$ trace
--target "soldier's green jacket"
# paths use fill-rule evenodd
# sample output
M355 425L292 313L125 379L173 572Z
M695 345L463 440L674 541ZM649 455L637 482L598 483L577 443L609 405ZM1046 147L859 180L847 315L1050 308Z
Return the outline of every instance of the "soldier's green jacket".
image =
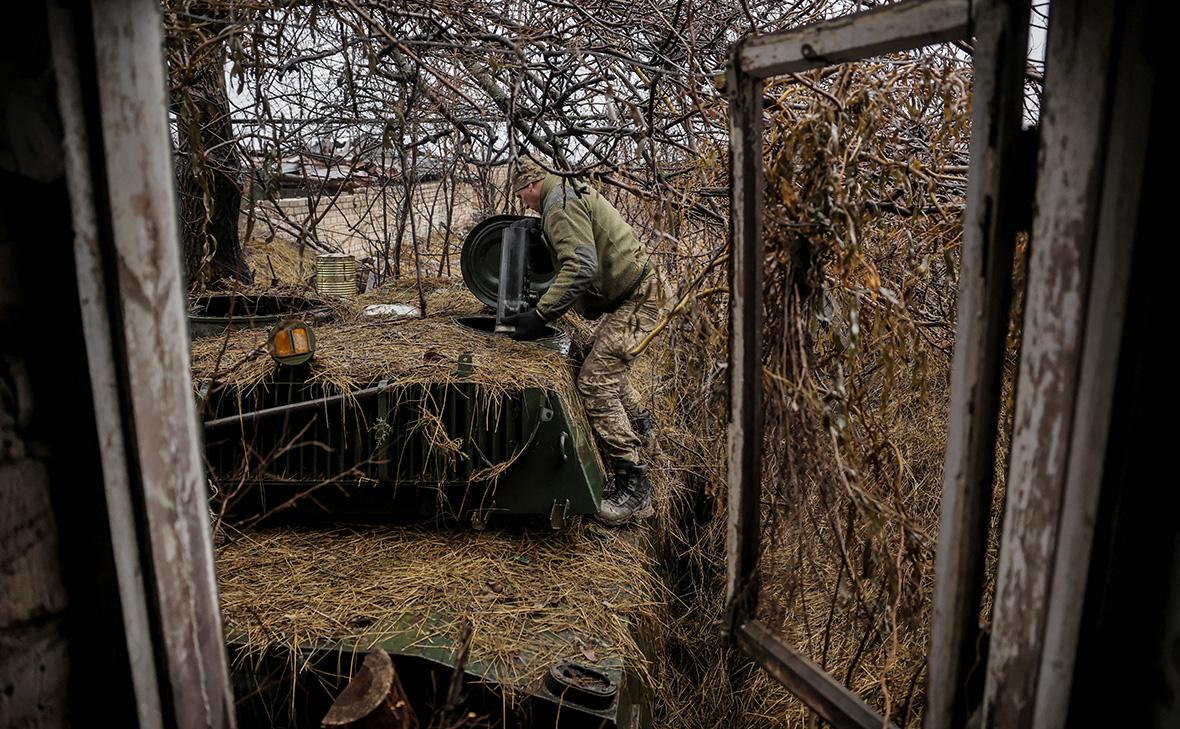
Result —
M590 319L617 307L634 289L646 272L647 255L632 228L612 205L591 186L580 181L547 174L542 183L540 194L543 232L559 267L555 280L537 304L537 310L546 321L553 321L572 308Z

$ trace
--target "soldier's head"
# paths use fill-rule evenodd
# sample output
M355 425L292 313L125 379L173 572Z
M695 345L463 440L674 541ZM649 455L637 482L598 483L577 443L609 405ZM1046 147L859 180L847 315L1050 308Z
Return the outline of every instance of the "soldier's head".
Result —
M540 212L540 190L543 179L546 173L542 167L532 160L525 157L517 157L510 180L513 193L518 197L526 208Z

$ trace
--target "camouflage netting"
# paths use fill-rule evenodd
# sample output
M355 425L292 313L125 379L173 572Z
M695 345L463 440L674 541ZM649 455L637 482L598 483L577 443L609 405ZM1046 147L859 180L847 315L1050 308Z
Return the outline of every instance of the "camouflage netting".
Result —
M573 659L588 665L626 665L652 690L655 679L636 636L662 634L662 605L667 601L648 549L635 536L586 524L565 532L531 534L436 530L408 527L340 528L289 528L223 533L216 554L225 630L232 644L242 648L237 668L249 672L249 665L279 648L287 652L297 672L299 650L341 641L362 651L391 638L410 636L410 644L451 644L449 652L457 652L465 624L471 627L469 662L474 669L516 688L530 688L559 659ZM570 579L578 575L594 575L594 579Z
M414 189L439 174L444 189L471 184L486 215L509 211L515 203L502 183L505 163L519 152L592 177L635 227L668 280L682 284L680 314L656 342L637 382L661 421L651 458L658 513L651 530L661 575L670 592L652 673L663 690L655 708L659 727L793 727L813 724L815 715L725 640L723 623L726 485L728 125L724 90L714 82L734 42L746 31L770 32L861 10L870 3L837 1L656 4L640 13L628 3L602 3L589 24L579 3L231 3L167 3L168 34L195 32L203 39L194 56L170 55L174 75L208 55L246 93L240 137L243 165L224 170L206 158L206 169L234 180L245 172L261 199L279 194L264 185L283 160L323 155L405 201L404 208L367 215L389 224L379 266L396 284L369 298L419 306L431 317L479 310L466 292L418 282L417 276L446 270L463 231L449 217L433 216L435 232L415 232ZM960 43L770 81L762 97L766 135L765 520L760 617L899 725L919 726L945 415L970 117L970 44ZM455 328L437 319L365 327L349 312L324 329L319 374L325 385L345 389L370 376L443 377L454 371ZM219 339L194 344L195 376L247 388L269 377L274 367L257 348L263 335L238 332L224 352ZM265 249L248 240L246 256L257 277L310 287L307 250L330 250L310 214L295 227L306 249ZM478 375L502 384L496 366L522 366L512 377L565 378L505 343L490 350ZM338 349L339 342L374 339L380 361ZM315 177L298 194L321 200L332 198L326 177ZM179 87L173 91L185 123L199 97ZM280 98L299 122L277 118ZM1031 111L1036 112L1035 72L1029 75Z
M503 336L482 333L446 317L436 319L401 318L323 323L314 326L316 350L310 369L312 380L339 392L388 380L391 385L442 384L464 381L482 385L494 392L516 391L526 387L540 387L565 392L572 388L572 374L567 361L555 352L533 343L520 343ZM280 367L266 352L267 329L234 331L226 337L209 337L195 341L192 348L194 381L225 384L244 391L273 376ZM472 359L471 373L459 377L458 358L470 354Z
M456 278L424 277L397 280L349 299L329 298L327 320L315 323L316 353L310 367L314 381L338 392L388 379L392 385L458 382L458 358L470 354L474 368L462 380L486 386L494 392L516 391L526 387L542 387L564 393L572 392L572 371L567 360L537 343L516 342L507 336L484 333L458 322L458 318L491 313ZM279 367L266 353L267 329L230 329L229 334L196 338L191 350L194 385L227 386L243 392L274 376ZM593 325L571 313L560 322L561 331L571 337L571 350L576 356L588 348ZM426 316L362 315L366 307L383 304L403 304L421 313L424 301ZM301 290L288 285L265 293L296 293ZM304 290L304 295L318 299L314 291Z
M414 635L422 643L458 645L465 625L471 629L469 662L473 669L517 689L529 688L559 659L574 659L591 666L625 666L652 692L664 675L650 663L650 648L641 649L637 638L643 634L662 641L667 596L651 549L641 534L608 530L585 521L562 533L490 532L398 526L355 528L272 528L242 531L217 520L216 558L226 635L235 647L237 679L281 703L295 677L316 671L309 657L318 649L341 642L360 651L396 636ZM475 331L456 322L454 315L481 313L483 307L454 280L425 280L423 294L438 314L425 318L366 318L358 312L373 303L413 303L419 296L416 282L382 288L332 306L334 321L315 325L317 352L310 368L313 379L330 391L348 391L387 378L393 386L465 382L480 385L488 401L530 386L563 392L575 417L583 418L573 387L573 371L566 359L543 347ZM273 379L278 368L265 351L266 329L256 329L197 339L192 348L194 383L220 383L248 402L250 392ZM263 668L263 660L286 655L287 668L277 676ZM575 339L587 340L589 324L575 319L568 324ZM458 358L471 354L471 372L458 375ZM521 694L505 692L506 703L518 701ZM344 666L345 676L357 666Z

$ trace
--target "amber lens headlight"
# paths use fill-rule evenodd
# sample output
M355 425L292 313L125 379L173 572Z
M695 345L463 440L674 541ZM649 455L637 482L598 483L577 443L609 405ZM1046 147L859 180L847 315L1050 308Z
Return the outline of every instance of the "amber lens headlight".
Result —
M270 355L280 364L290 366L302 364L310 360L314 354L315 344L314 334L310 325L302 321L284 321L275 326L269 334L267 347Z

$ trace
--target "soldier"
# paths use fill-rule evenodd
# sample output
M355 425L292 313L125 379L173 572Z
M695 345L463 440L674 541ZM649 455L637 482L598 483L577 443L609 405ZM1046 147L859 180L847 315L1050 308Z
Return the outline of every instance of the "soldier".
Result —
M648 257L633 230L614 207L592 187L580 181L549 174L532 160L519 158L511 181L512 189L526 207L541 213L544 238L556 257L559 272L549 289L532 309L505 319L516 327L515 338L534 338L548 322L553 322L571 308L588 318L599 319L592 346L577 377L577 387L592 425L602 441L615 477L615 489L601 503L599 518L611 526L650 516L653 512L647 467L640 459L641 435L647 436L655 426L650 413L641 409L640 397L628 378L633 349L652 331L672 303L666 286L648 262Z

